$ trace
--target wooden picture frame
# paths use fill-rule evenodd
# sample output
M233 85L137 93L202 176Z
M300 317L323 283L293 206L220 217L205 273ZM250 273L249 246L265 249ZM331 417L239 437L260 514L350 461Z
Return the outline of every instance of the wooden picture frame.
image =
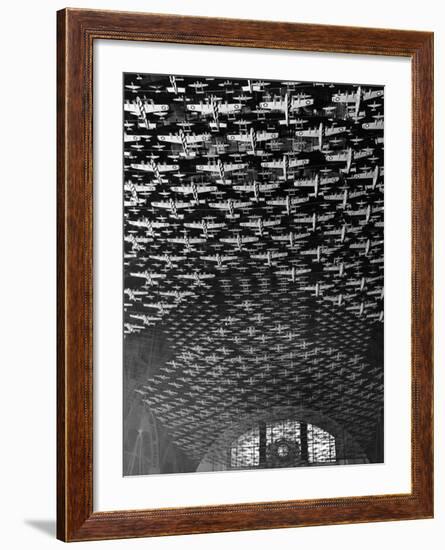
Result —
M77 541L335 524L428 518L433 516L433 217L433 33L423 32L303 24L71 9L65 9L57 13L58 122L57 127L58 157L58 382L57 431L58 435L57 512L57 537L64 541ZM179 508L93 512L93 230L93 163L92 159L93 81L93 42L99 39L213 45L407 57L412 61L412 401L412 489L410 493L352 497Z

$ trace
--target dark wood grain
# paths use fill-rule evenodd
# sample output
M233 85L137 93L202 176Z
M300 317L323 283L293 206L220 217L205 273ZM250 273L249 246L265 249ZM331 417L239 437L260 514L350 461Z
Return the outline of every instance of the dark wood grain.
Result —
M58 223L58 414L57 537L65 541L122 538L359 522L383 521L432 517L433 513L433 233L433 34L425 32L190 17L149 14L68 9L58 12L58 91L57 98L58 120ZM92 79L93 45L95 39L147 41L382 55L409 57L412 61L412 347L412 491L407 494L225 505L217 506L111 512L93 512L93 397L93 322L93 250Z

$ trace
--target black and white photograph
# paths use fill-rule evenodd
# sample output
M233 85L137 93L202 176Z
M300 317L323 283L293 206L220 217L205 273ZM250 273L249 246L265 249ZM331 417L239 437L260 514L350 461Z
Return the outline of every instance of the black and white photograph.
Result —
M307 82L207 76L123 73L123 476L383 463L384 456L384 86L355 83Z
M197 550L298 549L373 550L403 546L403 550L436 550L435 541L445 539L444 434L445 364L445 216L440 213L445 201L445 155L433 153L445 149L444 103L445 21L439 1L399 4L380 0L359 5L356 0L333 2L166 0L77 0L71 7L60 0L4 3L2 13L3 87L3 176L2 363L2 547L6 550L60 550L62 543L97 543L98 550L127 550L149 544L149 550Z

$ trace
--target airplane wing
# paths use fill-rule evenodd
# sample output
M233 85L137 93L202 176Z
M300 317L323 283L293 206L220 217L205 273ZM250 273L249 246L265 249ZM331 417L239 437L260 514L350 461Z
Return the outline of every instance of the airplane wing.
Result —
M138 192L146 192L153 191L156 189L156 185L154 184L134 184L134 189Z
M251 138L249 134L229 134L231 135L227 135L227 138L232 141L249 142Z
M267 191L276 189L280 186L279 185L278 183L272 183L270 184L260 184L259 187L260 191Z
M167 112L169 108L169 106L165 104L160 104L156 105L156 104L145 103L144 105L144 109L146 113L148 113Z
M320 179L320 184L322 184L323 185L337 182L339 179L338 175L334 177L324 177Z
M347 179L372 179L374 176L374 172L370 171L365 172L357 173L347 177Z
M230 172L242 169L247 167L248 166L247 163L237 163L233 164L230 164L224 165L224 171L226 172Z
M363 93L363 100L366 101L379 97L383 96L384 92L383 90L368 90Z
M261 162L261 166L263 167L272 168L282 168L283 166L283 161L281 160L279 161L273 161Z
M290 159L289 162L289 167L291 168L293 167L306 165L309 163L309 159Z
M272 258L276 258L285 257L289 254L286 252L272 252L271 255Z
M333 193L335 194L325 195L324 196L325 200L328 200L339 201L344 199L344 193L336 193L338 194Z
M272 239L274 240L283 241L289 241L289 235L272 235Z
M157 170L158 168L159 172L165 172L177 170L179 169L179 165L175 165L157 165Z
M357 98L357 93L355 92L351 92L353 93L342 93L334 94L332 97L332 101L335 103L355 103Z
M187 109L191 111L201 112L203 114L208 114L212 112L212 107L211 105L203 104L191 104L186 106Z
M354 198L360 197L365 195L366 193L366 191L357 191L355 192L350 192L348 196L349 199Z
M178 261L187 259L185 257L185 256L170 256L170 260L173 261Z
M347 160L347 153L337 153L339 154L329 155L328 155L325 157L327 161L331 161L338 162Z
M193 189L189 186L183 185L185 186L174 186L170 189L176 192L180 192L186 194L188 194L193 193Z
M295 180L294 182L294 186L299 187L313 187L315 183L315 179L311 179L305 179Z
M367 209L361 209L357 210L353 210L347 211L347 214L350 215L365 215L367 213Z
M140 114L140 110L139 106L135 103L125 103L124 106L124 111L131 112L131 113L139 115Z
M299 198L297 197L291 197L290 200L291 205L301 204L308 201L309 199L310 198L306 196L304 197Z
M344 126L342 127L334 127L326 128L325 131L325 135L327 136L336 135L344 132L348 129Z
M253 185L234 185L233 188L234 190L241 191L253 191L254 188Z
M198 193L211 192L217 191L217 187L216 186L204 185L200 185L198 186L197 187L197 191Z
M300 137L304 137L317 138L319 135L319 129L317 128L315 129L300 130L296 132L296 136Z
M184 223L184 226L190 228L203 229L203 226L202 222L191 222L189 223ZM211 222L207 223L207 229L213 229L226 227L224 223L214 223Z
M158 138L159 141L164 142L181 144L183 142L182 141L179 135L159 135Z
M278 138L279 134L276 132L258 132L256 135L256 140L259 142L265 141Z
M170 242L181 244L183 244L185 243L185 239L182 237L174 237L172 238L168 238L167 241Z
M362 124L362 128L369 130L381 130L384 128L384 124L383 120L377 120L375 121Z
M291 106L292 110L298 109L300 108L309 106L314 104L314 100L310 98L293 98L292 100L292 104Z
M227 114L242 110L241 109L241 104L221 104L217 107L220 113Z
M219 172L219 166L217 165L212 165L208 164L206 165L196 165L196 169L198 170L212 172Z
M130 167L134 169L148 171L152 172L154 170L152 165L148 163L147 164L143 163L137 164L132 163L131 165L130 163Z
M264 109L277 110L284 110L286 105L284 101L280 100L276 100L278 101L261 102L260 104L260 108Z
M268 199L267 204L272 205L285 205L286 203L286 199L272 199L274 200L269 200Z
M204 256L201 258L209 261L218 261L218 260L217 256Z
M208 222L208 229L224 228L227 225L224 223L214 223L210 222L209 224Z
M198 143L203 141L207 141L210 139L210 135L206 134L198 134L200 135L194 134L196 135L187 135L186 138L187 143L193 144Z

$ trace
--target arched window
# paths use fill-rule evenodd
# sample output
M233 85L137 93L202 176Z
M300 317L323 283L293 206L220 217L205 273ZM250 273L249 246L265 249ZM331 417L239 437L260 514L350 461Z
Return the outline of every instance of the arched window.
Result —
M313 424L288 419L283 421L263 422L245 432L232 442L230 453L230 469L250 468L289 467L291 466L332 464L336 462L336 453L335 436Z

